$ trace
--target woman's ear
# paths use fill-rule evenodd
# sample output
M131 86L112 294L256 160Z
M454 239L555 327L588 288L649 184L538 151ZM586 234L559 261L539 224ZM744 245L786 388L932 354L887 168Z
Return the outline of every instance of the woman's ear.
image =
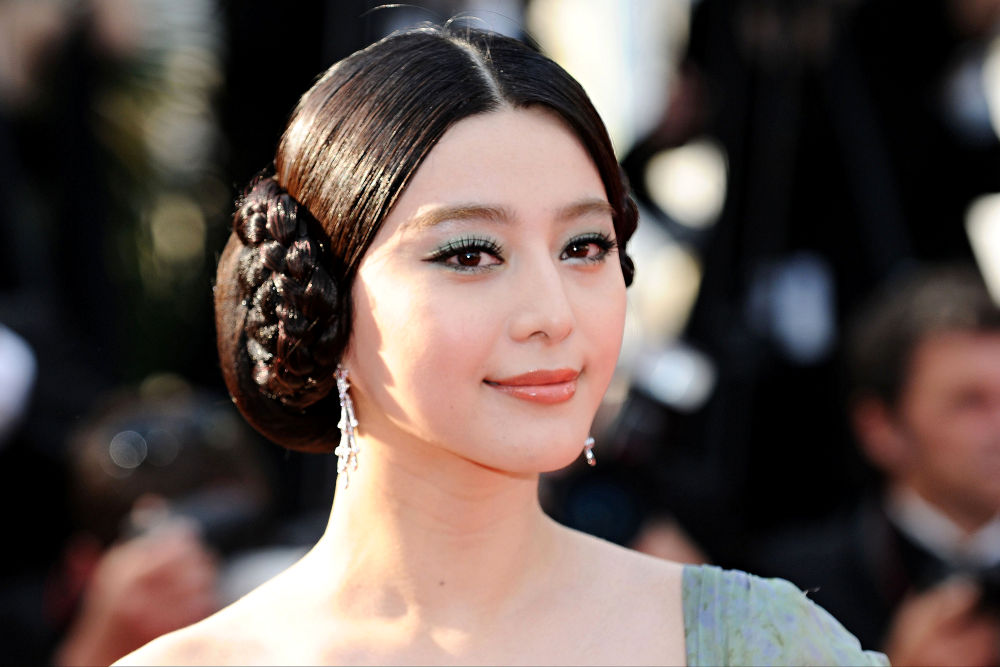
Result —
M869 396L853 400L850 411L851 423L856 436L869 460L890 477L900 475L907 462L909 451L906 437L892 409L880 398Z

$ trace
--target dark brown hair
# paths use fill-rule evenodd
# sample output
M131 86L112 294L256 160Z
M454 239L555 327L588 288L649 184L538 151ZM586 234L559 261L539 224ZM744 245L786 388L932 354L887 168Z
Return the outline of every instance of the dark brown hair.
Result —
M450 23L444 27L427 26L392 35L333 65L301 99L280 141L274 163L275 173L252 184L234 215L233 230L218 267L215 301L218 349L225 381L236 405L253 426L280 445L306 451L330 451L335 444L339 414L333 374L351 334L351 285L361 260L391 208L428 153L448 129L463 118L504 108L545 107L559 115L588 151L601 176L613 214L621 267L628 285L634 270L624 246L636 227L637 216L604 125L580 85L554 62L518 40Z
M973 267L965 265L946 265L934 267L921 267L898 276L883 285L856 314L848 333L846 352L849 398L855 400L873 397L879 399L891 408L895 408L908 379L914 350L923 342L934 335L953 332L987 332L1000 333L1000 308L992 298L982 278Z

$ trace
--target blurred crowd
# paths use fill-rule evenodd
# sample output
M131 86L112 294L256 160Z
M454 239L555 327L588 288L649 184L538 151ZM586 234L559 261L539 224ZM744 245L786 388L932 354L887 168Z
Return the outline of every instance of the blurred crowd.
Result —
M622 544L685 562L711 562L793 580L863 641L900 664L1000 664L1000 14L998 0L469 0L428 0L389 8L368 0L241 1L195 0L0 0L0 485L9 537L0 578L0 647L9 662L92 664L109 662L160 634L200 619L293 562L321 534L334 490L335 458L280 451L247 428L226 397L215 358L210 286L236 194L268 161L295 99L326 66L399 26L468 14L480 25L537 42L583 81L622 73L593 96L610 127L642 214L633 252L638 267L621 367L595 425L599 467L575 466L543 478L542 504L557 520ZM594 51L618 69L587 70Z

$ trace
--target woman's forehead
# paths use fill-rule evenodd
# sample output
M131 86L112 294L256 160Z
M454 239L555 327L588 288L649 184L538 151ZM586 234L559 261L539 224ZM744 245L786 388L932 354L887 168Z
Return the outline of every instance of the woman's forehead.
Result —
M589 154L577 137L556 114L542 109L506 109L469 117L452 126L430 152L404 191L386 221L387 225L418 224L424 226L438 222L444 217L469 217L473 215L500 221L541 214L562 218L580 209L610 208L600 175Z

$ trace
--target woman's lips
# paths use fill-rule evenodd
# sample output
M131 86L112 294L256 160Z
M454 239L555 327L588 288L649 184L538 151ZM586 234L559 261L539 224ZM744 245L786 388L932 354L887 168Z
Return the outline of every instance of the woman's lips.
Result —
M540 370L496 380L485 380L486 384L512 397L542 404L554 404L567 401L574 396L576 389L576 381L579 375L579 371L568 369Z

